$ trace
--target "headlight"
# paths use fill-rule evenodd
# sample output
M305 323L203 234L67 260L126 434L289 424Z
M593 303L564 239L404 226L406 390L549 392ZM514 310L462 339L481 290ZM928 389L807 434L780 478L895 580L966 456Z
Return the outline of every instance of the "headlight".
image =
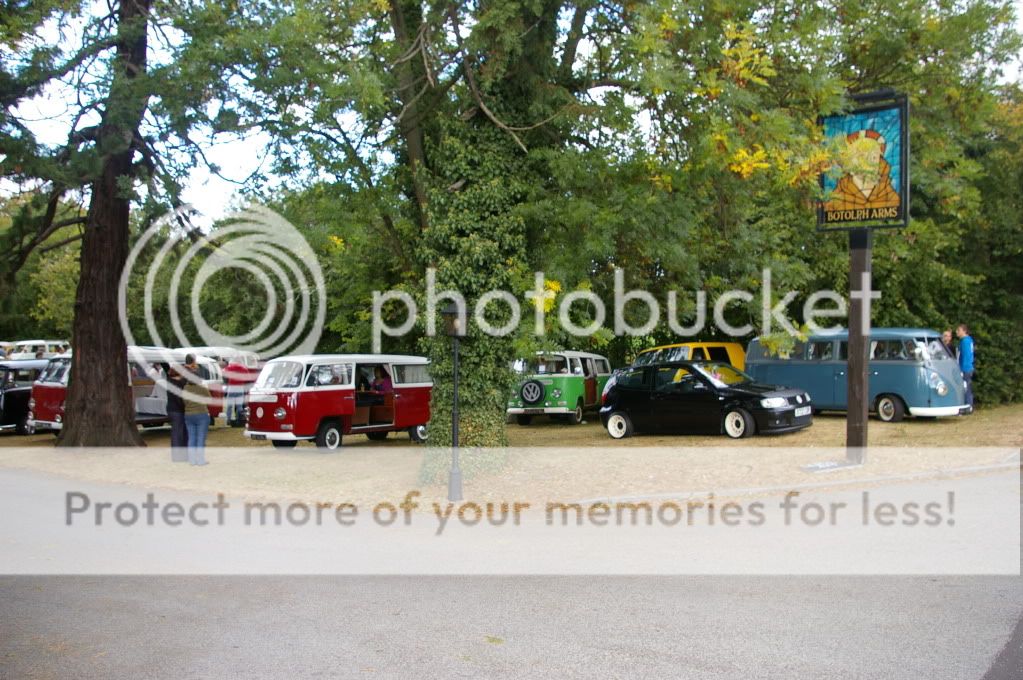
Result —
M929 380L929 386L937 392L939 396L945 396L948 392L948 386L940 377L937 373L931 373Z
M279 420L283 420L286 415L286 410L282 407L278 407L274 412L274 417Z
M552 395L554 399L560 398L560 397L562 393L560 389L556 389L552 390Z
M760 403L763 408L780 408L787 405L787 399L782 397L773 397L769 398L761 399Z

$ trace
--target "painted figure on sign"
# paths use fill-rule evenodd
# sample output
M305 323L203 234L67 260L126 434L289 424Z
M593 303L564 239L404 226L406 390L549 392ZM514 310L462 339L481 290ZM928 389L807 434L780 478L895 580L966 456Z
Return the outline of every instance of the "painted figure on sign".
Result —
M838 163L844 173L824 207L826 211L840 211L881 208L897 208L900 204L900 197L893 187L890 175L891 167L884 157L887 142L877 131L868 129L850 133L846 138L846 145Z

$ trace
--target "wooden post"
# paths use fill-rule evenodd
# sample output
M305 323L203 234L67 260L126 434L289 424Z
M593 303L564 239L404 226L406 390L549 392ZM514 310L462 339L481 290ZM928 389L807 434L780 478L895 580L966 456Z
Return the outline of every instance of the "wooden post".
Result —
M871 330L870 305L873 230L865 228L858 228L849 231L850 263L850 292L847 371L847 459L849 463L861 464L865 462L865 448L867 444L869 399L868 370L869 335Z

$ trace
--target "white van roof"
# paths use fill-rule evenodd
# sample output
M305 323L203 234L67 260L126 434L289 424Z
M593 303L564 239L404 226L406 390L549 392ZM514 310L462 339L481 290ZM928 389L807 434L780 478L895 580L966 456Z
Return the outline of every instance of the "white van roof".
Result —
M306 363L321 362L344 361L356 363L418 364L429 364L430 360L426 357L409 355L375 354L324 354L322 355L298 355L278 357L267 363L287 361Z
M227 346L198 346L196 347L180 347L175 349L178 351L214 357L232 358L236 356L252 356L258 359L258 355L254 352L239 349Z

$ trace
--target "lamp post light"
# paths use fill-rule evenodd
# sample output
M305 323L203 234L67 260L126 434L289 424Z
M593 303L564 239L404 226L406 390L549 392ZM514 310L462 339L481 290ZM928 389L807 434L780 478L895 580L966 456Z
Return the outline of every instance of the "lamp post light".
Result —
M448 501L455 502L463 500L462 487L462 477L459 458L458 408L459 352L459 340L466 335L465 320L460 313L459 306L452 302L447 305L441 312L445 326L445 333L452 338L453 346L453 393L452 416L452 458L449 476L448 495Z

